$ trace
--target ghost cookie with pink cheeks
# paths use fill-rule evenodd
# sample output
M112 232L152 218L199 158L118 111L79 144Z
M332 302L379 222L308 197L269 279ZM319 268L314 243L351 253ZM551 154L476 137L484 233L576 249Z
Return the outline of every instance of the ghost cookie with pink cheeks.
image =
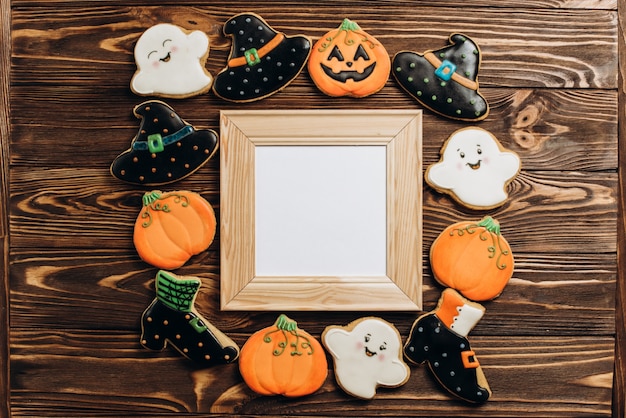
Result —
M358 398L371 399L375 396L377 387L381 386L390 387L397 387L406 383L410 375L409 368L402 358L402 346L400 334L393 325L382 319L374 317L366 317L354 321L346 326L327 326L322 335L322 342L333 358L335 375L338 385L347 393Z
M173 24L158 24L146 30L140 37L135 46L134 53L137 69L131 81L131 89L136 95L147 96L151 95L172 98L184 98L200 94L210 90L213 79L205 67L209 51L209 39L205 33L197 30L189 32Z
M449 137L442 148L440 161L428 167L425 176L426 182L432 187L439 192L448 194L461 204L469 208L482 210L495 208L502 205L508 197L507 186L520 171L521 163L519 156L515 153L504 148L493 134L483 129L475 127L459 129Z

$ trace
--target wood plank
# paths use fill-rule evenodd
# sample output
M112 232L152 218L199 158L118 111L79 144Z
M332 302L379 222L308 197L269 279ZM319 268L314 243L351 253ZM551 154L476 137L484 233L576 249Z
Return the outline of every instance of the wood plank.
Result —
M339 25L343 15L348 15L382 43L391 55L403 50L421 52L445 47L450 33L461 31L474 40L482 51L482 64L479 79L482 86L596 88L617 88L617 50L616 45L617 15L615 11L570 9L562 10L537 9L530 13L522 9L476 9L459 14L457 8L431 7L416 7L412 18L407 19L406 8L387 6L384 10L385 21L381 22L379 13L358 13L352 8L321 7L315 8L315 14L278 14L276 8L266 7L255 10L260 16L271 16L270 25L289 34L305 33L315 40ZM238 3L227 11L214 7L75 8L71 13L65 8L14 9L12 17L15 85L34 83L57 86L61 90L70 85L80 86L105 85L109 88L127 88L135 68L132 52L135 41L144 30L156 22L171 22L190 29L201 29L209 35L211 52L206 67L214 75L224 67L230 48L230 40L221 33L222 24L233 14L249 11L247 6Z
M617 166L617 92L610 90L487 89L483 92L491 106L491 116L479 125L496 135L504 146L520 154L524 170L564 170L568 171L589 170L615 170ZM64 89L46 86L17 86L11 89L14 96L12 120L11 165L56 167L101 167L107 169L113 159L128 147L139 126L139 120L132 115L132 108L144 100L137 97L130 97L126 91L111 94L108 101L93 101L91 89L68 87ZM301 75L296 83L275 96L258 103L243 105L236 108L255 110L274 107L319 109L328 108L328 100L313 90L310 80ZM208 94L188 101L177 101L171 105L187 121L199 128L210 128L219 132L219 109L233 109L234 105L225 105ZM403 94L390 80L381 92L363 101L346 98L334 100L331 107L341 109L396 109L419 108L419 104ZM452 132L465 126L461 122L446 120L426 110L423 115L424 130L423 155L425 165L438 161L441 145ZM59 122L58 108L66 109L73 117Z
M81 249L106 248L132 248L132 227L141 207L141 196L145 193L124 185L112 186L119 183L103 170L66 168L62 169L45 169L13 167L11 208L12 247L61 247ZM613 173L576 172L572 173L548 172L522 172L511 185L509 202L490 214L501 222L503 234L518 252L544 251L556 254L612 252L616 250L617 188L617 175ZM471 212L454 203L450 198L426 188L424 194L424 241L427 245L448 225L464 218L481 218L483 214ZM217 168L211 163L212 173L204 174L206 170L176 184L175 188L163 190L194 190L201 194L219 212Z
M134 332L139 328L139 317L154 297L154 277L157 270L140 261L132 249L75 251L63 248L57 250L37 248L33 250L13 250L11 270L11 326L20 327L73 328L123 330ZM498 336L542 335L546 336L587 334L609 336L614 336L615 254L607 254L559 256L519 253L516 257L516 268L513 277L501 296L494 301L483 303L487 312L472 334ZM213 249L194 258L176 273L195 276L202 278L202 287L196 301L197 308L210 322L235 332L253 332L272 320L276 313L238 312L224 312L219 310L219 254ZM427 312L434 308L443 288L434 281L425 261L423 308ZM382 313L404 333L408 333L417 313ZM293 315L306 330L321 333L326 323L319 320L318 315L310 315L300 312ZM326 319L347 323L361 316L358 312L328 314Z
M479 408L459 402L451 402L449 396L436 385L424 366L411 366L411 376L406 385L394 390L379 389L375 399L366 403L346 395L336 385L332 371L321 389L313 395L294 399L257 396L242 383L236 364L200 369L171 349L156 353L138 348L137 335L89 330L37 330L16 328L12 334L13 360L13 385L12 398L14 416L42 415L62 412L65 417L95 413L123 414L140 413L160 414L208 412L227 415L240 414L248 415L321 414L352 416L500 416L505 410L531 417L610 416L611 403L610 390L613 366L614 338L563 337L559 338L515 337L504 339L496 337L475 337L470 339L494 393L488 402ZM248 336L240 334L230 334L240 346ZM129 375L128 369L139 371ZM92 379L94 375L108 378Z
M617 10L617 0L529 0L524 2L524 6L530 9L580 9ZM474 8L519 8L521 4L517 1L509 0L424 0L419 3L425 6L430 6ZM365 13L377 13L380 7L405 7L412 8L416 6L413 0L378 0L378 7L372 7L371 2L359 1L342 2L343 7L350 7ZM17 0L11 2L16 7L40 7L53 5L57 7L75 7L76 3L71 0ZM248 10L252 11L267 7L278 9L289 7L301 7L302 3L296 1L288 2L247 1ZM90 7L115 5L119 4L114 0L87 0L80 3ZM219 8L223 6L210 0L193 1L193 5L208 5ZM137 6L142 5L153 6L154 2L149 0L137 0L132 3ZM181 5L179 1L171 0L167 1L160 1L159 4L166 5ZM316 2L316 6L325 4L323 2ZM328 4L336 4L331 2L324 2ZM227 6L230 10L233 5Z

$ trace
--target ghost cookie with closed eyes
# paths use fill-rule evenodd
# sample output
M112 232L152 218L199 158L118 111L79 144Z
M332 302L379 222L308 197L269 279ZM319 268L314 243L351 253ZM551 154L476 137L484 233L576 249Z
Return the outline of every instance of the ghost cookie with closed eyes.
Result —
M209 52L209 38L203 31L188 31L175 25L163 23L153 26L146 30L139 38L134 49L134 53L137 69L131 81L131 89L136 95L146 96L150 95L171 98L184 98L200 94L210 90L213 79L205 67Z
M333 358L335 375L338 385L347 393L355 397L365 399L372 399L376 394L376 388L380 386L389 387L399 387L408 381L410 374L409 368L402 358L402 346L400 334L394 326L381 318L373 317L365 317L354 321L346 326L327 326L322 335L322 342Z
M481 128L473 127L467 127L453 133L444 144L441 151L441 159L426 170L425 177L426 182L437 191L449 195L462 205L472 209L484 210L495 208L504 204L508 197L507 186L520 171L521 163L519 156L515 153L504 148L493 134Z

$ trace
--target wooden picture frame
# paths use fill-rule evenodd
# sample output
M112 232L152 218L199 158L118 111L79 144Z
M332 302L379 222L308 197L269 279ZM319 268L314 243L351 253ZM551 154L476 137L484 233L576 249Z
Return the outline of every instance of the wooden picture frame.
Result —
M422 305L422 123L420 110L224 110L220 116L220 173L221 309L226 310L273 310L394 311L418 311ZM384 191L386 217L385 270L382 274L370 275L330 274L263 276L256 274L255 204L256 200L255 165L257 148L266 146L285 147L311 146L316 147L362 146L383 147L386 185Z

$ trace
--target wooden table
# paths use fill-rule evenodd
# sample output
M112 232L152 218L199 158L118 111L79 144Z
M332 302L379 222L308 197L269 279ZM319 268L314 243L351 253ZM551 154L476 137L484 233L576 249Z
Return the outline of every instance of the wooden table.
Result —
M233 2L198 1L189 3L138 1L126 6L113 1L18 0L1 2L0 98L1 186L0 224L2 267L0 322L2 326L2 416L98 416L209 414L217 415L432 416L625 416L624 327L625 261L623 175L618 156L626 157L626 121L623 70L626 3L621 0L467 1ZM144 188L123 183L108 174L111 160L128 146L138 127L131 108L145 100L128 89L135 67L132 51L137 38L147 28L162 21L205 31L210 37L209 71L214 75L223 68L230 50L230 38L221 34L222 24L233 14L253 10L286 34L304 33L315 40L348 17L383 42L391 56L401 50L423 51L443 47L449 34L459 30L478 42L484 55L479 80L492 112L479 126L490 131L522 158L522 172L509 187L510 199L500 208L486 212L499 220L516 256L515 274L500 298L483 304L488 311L469 336L494 394L484 406L476 407L452 399L435 384L425 366L412 366L409 383L397 389L381 389L373 401L363 401L344 395L330 374L322 388L312 396L295 399L256 396L243 384L236 364L200 369L170 349L155 354L139 346L139 318L154 296L154 268L139 260L132 243L132 226L140 208ZM196 126L217 129L220 109L420 109L391 79L380 92L365 99L329 98L318 91L305 71L282 92L259 102L243 105L228 103L210 93L184 100L167 100L184 118ZM201 277L203 286L197 300L197 310L241 346L252 333L274 322L277 312L221 312L219 308L219 235L208 250L193 258L177 272ZM443 288L433 280L426 256L433 240L444 227L459 220L481 218L484 212L468 210L424 186L424 312L433 309ZM417 312L295 312L286 313L317 338L326 326L374 314L395 324L405 340ZM448 120L424 111L424 166L434 163L445 138L468 123ZM200 192L219 212L219 158L214 158L196 173L168 188Z

